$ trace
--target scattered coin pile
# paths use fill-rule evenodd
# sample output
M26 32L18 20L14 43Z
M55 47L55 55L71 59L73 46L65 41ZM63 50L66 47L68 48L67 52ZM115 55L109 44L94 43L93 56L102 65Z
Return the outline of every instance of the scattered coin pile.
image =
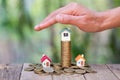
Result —
M96 73L96 71L92 70L89 65L87 65L83 67L81 67L81 68L75 65L76 64L71 64L71 67L63 67L59 64L55 63L57 64L51 64L51 67L55 70L53 72L49 72L49 73L44 72L43 68L41 64L29 64L29 67L28 67L23 70L28 71L35 71L33 72L39 75L47 75L51 74L55 75L66 74L70 75L73 74L81 74L92 73Z

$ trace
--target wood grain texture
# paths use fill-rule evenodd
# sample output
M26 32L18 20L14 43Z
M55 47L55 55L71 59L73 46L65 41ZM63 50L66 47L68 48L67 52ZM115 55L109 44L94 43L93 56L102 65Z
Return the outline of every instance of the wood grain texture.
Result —
M94 70L98 72L96 73L85 74L85 76L86 80L119 80L108 68L106 65L90 65L93 69Z
M119 77L119 80L120 80L120 64L107 64L108 67L113 73L118 79Z
M24 66L23 66L19 64L0 64L0 80L120 80L120 64L115 64L99 65L101 64L97 65L90 65L93 69L94 70L98 72L96 73L88 73L84 75L75 74L71 75L64 75L66 74L58 75L47 75L47 76L35 74L34 72L30 72L24 71L24 68L28 67L28 64L24 64Z
M11 65L7 64L9 65L0 65L0 80L19 80L20 78L21 71L22 69L22 65L18 64L9 64Z
M47 76L35 74L32 70L32 72L24 71L25 68L28 67L29 64L25 63L23 67L23 70L22 71L20 80L52 80L52 76L51 75L47 75Z
M5 71L6 73L5 69L6 65L4 64L0 64L0 80L6 80L4 79L5 75Z
M67 75L64 74L60 75L53 75L53 80L85 80L83 75L76 74L72 75Z

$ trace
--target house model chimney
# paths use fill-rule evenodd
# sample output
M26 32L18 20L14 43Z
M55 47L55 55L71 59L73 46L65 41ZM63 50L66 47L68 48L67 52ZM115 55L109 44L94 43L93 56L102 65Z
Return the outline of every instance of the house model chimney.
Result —
M83 57L84 57L84 54L80 55Z
M67 67L71 66L71 33L69 32L71 32L68 28L64 28L61 32L61 63L62 67Z

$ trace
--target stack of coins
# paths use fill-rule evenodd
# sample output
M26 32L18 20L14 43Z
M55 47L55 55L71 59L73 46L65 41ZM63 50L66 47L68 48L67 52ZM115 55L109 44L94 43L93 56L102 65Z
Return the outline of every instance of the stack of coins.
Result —
M61 41L61 63L62 67L70 67L71 65L71 41Z

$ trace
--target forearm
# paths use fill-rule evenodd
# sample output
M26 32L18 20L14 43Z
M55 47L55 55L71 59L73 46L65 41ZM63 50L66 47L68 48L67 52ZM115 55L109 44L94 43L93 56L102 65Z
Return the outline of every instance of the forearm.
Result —
M113 28L118 27L120 26L120 7L116 8L113 9L108 11L102 12L99 13L100 17L103 19L102 22L102 23L100 27L100 31Z

